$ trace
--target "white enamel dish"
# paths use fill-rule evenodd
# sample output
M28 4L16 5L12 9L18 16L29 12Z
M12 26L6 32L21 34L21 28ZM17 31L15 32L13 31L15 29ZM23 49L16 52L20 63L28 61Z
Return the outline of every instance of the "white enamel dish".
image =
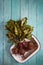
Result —
M12 53L12 49L14 46L13 44L10 48L10 52L14 59L18 62L23 63L30 59L30 58L38 52L40 48L40 44L36 37L33 35L32 34L32 39L33 37L36 42L38 46L38 48L30 55L25 59L23 61L21 55L18 54L16 55Z

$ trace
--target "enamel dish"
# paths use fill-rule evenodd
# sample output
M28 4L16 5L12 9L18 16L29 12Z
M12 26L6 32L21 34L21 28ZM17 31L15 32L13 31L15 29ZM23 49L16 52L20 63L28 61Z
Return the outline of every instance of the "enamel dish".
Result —
M29 55L26 59L22 60L22 56L18 54L16 55L12 53L12 49L14 46L13 44L10 48L10 52L14 59L18 62L23 63L27 61L28 60L38 52L40 48L40 44L36 37L33 35L32 34L32 39L33 37L36 42L38 46L38 47L33 53Z

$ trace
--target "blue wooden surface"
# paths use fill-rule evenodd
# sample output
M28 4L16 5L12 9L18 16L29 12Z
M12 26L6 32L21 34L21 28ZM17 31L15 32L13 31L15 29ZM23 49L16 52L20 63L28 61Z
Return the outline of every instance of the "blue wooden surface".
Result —
M43 65L43 0L0 0L0 65ZM27 17L28 19L28 24L32 25L33 27L34 25L34 30L33 34L37 37L40 42L41 47L40 51L29 60L26 62L22 64L19 63L15 61L11 55L9 50L11 45L13 44L11 43L12 44L7 43L8 38L7 38L5 34L6 34L7 31L4 30L4 26L9 19L17 20L23 18L23 17Z

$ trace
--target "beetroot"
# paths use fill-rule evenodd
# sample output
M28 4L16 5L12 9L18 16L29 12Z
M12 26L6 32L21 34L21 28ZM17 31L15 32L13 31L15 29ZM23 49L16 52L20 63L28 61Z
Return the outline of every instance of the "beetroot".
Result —
M19 54L22 55L24 55L25 51L23 48L19 50Z
M30 42L28 47L30 51L31 50L34 49L35 46L34 45L32 42Z
M28 47L28 43L29 42L25 41L24 40L23 45L26 49Z
M23 48L23 43L18 43L18 47L19 49Z
M16 47L15 46L12 50L13 55L14 54L18 54L18 48Z

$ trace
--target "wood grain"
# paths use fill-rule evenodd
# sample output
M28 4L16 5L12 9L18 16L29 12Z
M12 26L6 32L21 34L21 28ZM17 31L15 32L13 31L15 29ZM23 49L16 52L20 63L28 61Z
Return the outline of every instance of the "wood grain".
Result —
M43 0L0 0L0 65L43 65ZM15 61L9 52L11 51L9 50L11 45L12 45L12 43L10 44L7 43L8 38L6 36L6 32L8 32L4 30L4 26L7 21L11 19L16 20L18 20L24 17L27 17L28 19L28 24L32 25L34 28L34 32L31 34L34 34L38 39L40 43L41 47L40 51L29 60L26 62L22 64L19 63Z

